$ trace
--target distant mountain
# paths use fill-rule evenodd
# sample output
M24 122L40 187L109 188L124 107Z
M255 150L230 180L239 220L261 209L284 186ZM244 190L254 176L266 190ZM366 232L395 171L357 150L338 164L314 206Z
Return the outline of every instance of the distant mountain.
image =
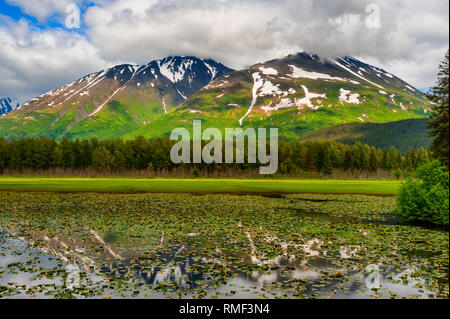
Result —
M23 105L20 109L0 118L0 136L13 137L31 137L42 136L60 139L66 137L71 139L88 138L133 138L139 135L149 138L168 136L174 128L183 127L191 130L193 120L201 119L204 127L231 128L240 126L244 128L277 127L281 136L290 140L297 140L314 131L345 124L384 123L429 117L431 104L423 93L396 76L380 68L370 65L351 57L324 59L308 53L300 53L254 65L242 71L234 71L217 62L190 57L170 57L141 66L131 65L121 65L83 77L77 81L47 93ZM353 138L347 134L346 140Z
M78 80L51 91L24 104L20 109L4 118L0 122L0 135L13 136L43 136L55 138L87 138L91 137L108 138L119 137L150 123L179 105L201 88L215 80L226 73L233 71L225 66L212 60L205 60L194 57L180 57L176 56L153 61L146 65L120 65L95 73L86 76Z
M153 123L130 133L126 137L141 135L150 138L168 134L175 127L183 126L190 129L193 119L201 119L205 127L278 127L282 136L294 140L312 131L340 124L357 123L383 123L409 119L429 117L430 104L425 95L404 81L382 69L365 63L351 57L345 57L333 59L322 59L316 55L301 53L255 65L246 70L236 71L222 76L201 89L173 111Z
M8 98L0 98L0 116L6 115L6 114L11 112L20 107L20 103L14 98L6 97Z

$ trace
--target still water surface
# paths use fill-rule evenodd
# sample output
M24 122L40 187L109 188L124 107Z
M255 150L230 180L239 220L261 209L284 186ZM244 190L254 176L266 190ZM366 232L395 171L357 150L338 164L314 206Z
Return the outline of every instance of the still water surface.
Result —
M96 233L91 234L104 247L95 251L101 253L100 259L88 257L85 251L89 247L71 247L57 238L42 238L50 244L39 248L33 240L15 236L3 229L0 234L0 297L13 298L54 298L56 292L62 293L61 297L90 298L238 298L246 299L263 298L413 298L424 298L435 297L435 293L426 289L427 283L424 279L413 275L415 265L400 272L392 268L375 265L362 269L354 266L348 267L336 266L332 258L350 258L357 253L359 247L349 247L333 253L321 251L321 241L313 239L302 248L308 257L300 259L286 254L270 260L260 260L251 236L247 234L252 253L244 258L250 264L267 265L267 271L243 272L226 260L226 254L219 250L209 255L186 245L169 244L164 251L147 259L137 256L134 248L130 247L129 252L120 256ZM267 238L266 240L275 244L275 238ZM424 257L417 251L418 260ZM197 234L191 234L193 243Z

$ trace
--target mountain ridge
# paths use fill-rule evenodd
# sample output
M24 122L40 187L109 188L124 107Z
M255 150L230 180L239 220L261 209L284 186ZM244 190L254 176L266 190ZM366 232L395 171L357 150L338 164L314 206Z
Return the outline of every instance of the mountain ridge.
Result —
M10 136L43 136L57 138L64 136L79 138L101 135L106 131L107 137L117 137L152 121L181 103L199 89L224 74L233 70L211 59L201 59L194 57L186 57L172 56L162 59L152 61L145 65L122 64L97 72L89 74L75 81L48 92L23 104L20 109L8 115L0 125L0 134ZM117 135L111 130L118 130Z
M130 138L139 135L151 138L167 134L172 129L179 126L189 129L194 119L201 119L205 126L222 128L240 126L244 128L252 127L279 127L281 135L290 139L296 139L312 130L345 123L383 123L408 119L428 117L431 104L424 94L399 78L382 69L349 57L322 60L319 56L306 53L297 54L256 64L244 70L232 72L222 76L201 89L164 118L164 123L155 123L151 126L145 126L125 136Z
M380 68L370 65L351 57L339 57L335 59L321 59L318 55L302 53L253 65L247 69L235 71L213 60L206 60L193 57L170 56L141 66L128 64L119 65L99 72L93 73L23 104L21 108L0 119L0 136L13 137L42 136L60 139L64 137L72 139L97 137L102 138L133 138L138 135L151 138L169 135L171 130L177 127L192 129L192 121L200 118L207 127L279 127L281 136L292 140L316 130L336 125L352 123L384 123L416 118L428 118L430 104L424 94L396 76Z

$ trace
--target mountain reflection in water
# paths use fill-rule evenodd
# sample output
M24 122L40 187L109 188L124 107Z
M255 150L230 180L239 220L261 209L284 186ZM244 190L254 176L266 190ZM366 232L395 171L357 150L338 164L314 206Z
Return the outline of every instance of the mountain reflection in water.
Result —
M0 235L1 244L0 264L4 265L0 286L11 283L34 287L46 283L58 287L65 287L65 275L56 273L54 280L38 278L43 269L59 270L70 265L76 265L85 275L94 285L130 275L144 286L168 288L160 292L151 291L147 294L156 298L172 296L175 291L182 291L186 299L198 296L194 292L201 290L206 297L218 296L221 298L302 297L369 298L376 294L367 285L368 273L363 269L336 266L327 251L322 250L323 242L318 239L312 239L295 248L303 251L305 259L288 254L287 247L292 244L284 242L277 238L267 236L264 240L274 245L281 245L285 254L268 260L255 246L251 234L247 232L251 254L246 259L250 265L255 264L265 265L267 271L255 271L243 272L233 265L224 261L226 254L219 249L207 255L182 245L165 246L165 251L146 260L134 252L126 253L116 251L99 234L92 230L88 232L91 237L88 246L74 239L49 238L36 232L31 233L27 236L12 236L12 232L3 230ZM380 290L375 291L377 295L388 298L394 294L400 297L414 296L419 297L429 296L430 292L423 288L427 284L423 279L413 276L414 268L409 268L397 274L394 269L383 269L378 277ZM34 271L16 269L11 274L7 268L12 264L28 264L32 255L36 264ZM343 259L354 257L362 247L342 247L337 254ZM325 278L334 272L345 276L345 281ZM118 297L133 297L110 290L106 290L108 294ZM46 298L43 294L35 293L36 298ZM141 292L134 297L144 297ZM26 297L21 292L17 297ZM165 240L160 241L166 245Z

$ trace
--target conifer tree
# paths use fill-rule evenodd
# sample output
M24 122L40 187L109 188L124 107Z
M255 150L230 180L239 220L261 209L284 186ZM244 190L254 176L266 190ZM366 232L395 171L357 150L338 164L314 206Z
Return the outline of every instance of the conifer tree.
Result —
M330 156L330 152L327 146L325 146L323 150L323 155L322 172L327 175L328 175L332 173L332 164Z
M368 165L368 168L370 172L376 172L378 168L378 164L377 153L375 147L372 147L370 153Z
M430 134L434 139L431 148L434 157L441 161L448 170L449 168L449 52L448 50L439 68L438 80L436 86L432 88L428 96L430 100L437 104L433 107L432 106L433 112L429 124Z
M353 168L353 158L352 153L348 150L346 151L345 151L343 167L345 168L343 169L347 171Z

